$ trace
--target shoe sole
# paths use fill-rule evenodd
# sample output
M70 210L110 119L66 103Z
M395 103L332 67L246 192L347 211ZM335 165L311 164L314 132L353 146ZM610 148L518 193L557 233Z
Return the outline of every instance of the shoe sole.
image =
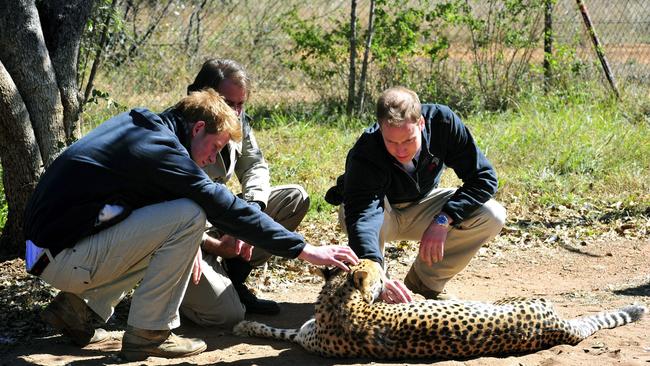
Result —
M125 350L123 349L120 353L122 357L128 361L143 361L150 357L173 358L180 358L193 356L199 354L203 352L207 349L207 345L205 345L198 349L191 352L180 354L169 353L161 352L150 352L138 350Z

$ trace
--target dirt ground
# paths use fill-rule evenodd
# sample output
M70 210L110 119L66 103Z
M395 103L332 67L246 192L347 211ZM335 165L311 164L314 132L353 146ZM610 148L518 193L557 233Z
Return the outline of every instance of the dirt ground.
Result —
M633 303L650 304L650 240L622 240L584 243L578 247L537 245L526 248L515 246L511 248L494 246L483 248L467 269L450 282L448 290L463 299L490 301L509 296L544 297L551 299L560 313L569 317L592 313ZM525 355L497 357L484 357L460 361L415 360L381 361L366 359L327 359L309 354L296 345L284 342L262 339L234 337L229 330L199 328L186 321L176 333L205 339L208 345L208 351L190 358L169 360L160 358L149 358L146 362L126 363L118 357L121 331L112 331L113 339L108 343L79 349L57 334L14 345L0 356L0 365L110 365L114 364L183 365L258 365L270 366L291 365L414 365L421 364L452 365L645 365L650 364L650 314L640 322L610 330L601 330L576 346L563 345ZM280 301L282 313L275 317L251 315L251 319L282 327L298 327L312 315L314 302L322 283L316 277L302 273L302 279L282 280L258 279L259 288L275 290L259 291L260 296ZM390 273L395 278L404 276L408 268L407 264L417 254L412 250L399 250L388 251Z

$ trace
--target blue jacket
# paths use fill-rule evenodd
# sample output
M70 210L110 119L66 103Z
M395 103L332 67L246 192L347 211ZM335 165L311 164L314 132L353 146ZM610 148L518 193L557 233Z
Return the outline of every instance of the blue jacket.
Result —
M414 176L409 175L398 161L387 152L378 123L365 130L348 154L343 178L338 180L337 190L328 192L328 202L336 202L335 196L338 192L339 202L344 202L346 224L350 246L360 258L366 258L381 262L383 258L379 246L379 235L384 213L384 196L392 204L411 202L417 202L438 186L443 170L446 166L452 168L463 183L441 209L452 218L455 226L460 223L496 193L498 181L494 169L476 144L469 131L457 115L444 105L426 104L421 106L425 124L422 138L422 145Z
M209 221L218 229L277 255L292 258L297 257L305 246L303 238L279 225L255 206L234 196L224 185L213 182L199 166L194 163L189 154L190 141L189 132L182 117L172 109L157 115L145 109L134 109L110 119L70 146L52 163L42 176L26 207L24 229L25 237L41 247L50 248L55 255L65 248L74 246L79 240L123 220L132 210L160 202L183 198L190 199L203 208ZM125 208L123 214L106 223L97 225L98 213L107 204L117 204Z

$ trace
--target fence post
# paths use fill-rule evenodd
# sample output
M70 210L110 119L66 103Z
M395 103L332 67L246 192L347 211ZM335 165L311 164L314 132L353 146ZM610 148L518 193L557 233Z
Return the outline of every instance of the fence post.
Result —
M582 0L576 0L580 11L582 15L585 24L592 39L595 49L608 81L617 98L620 99L620 95L618 90L616 84L615 80L611 72L608 62L604 53L598 37L592 24L589 14L585 5Z
M545 11L544 34L544 58L543 62L544 74L544 90L547 94L551 87L552 71L550 61L552 57L553 29L552 20L553 4L554 0L545 0Z
M351 0L349 46L350 47L349 54L349 67L348 90L347 106L346 109L348 115L351 116L354 110L356 73L356 46L357 48L356 39L356 16L357 0Z

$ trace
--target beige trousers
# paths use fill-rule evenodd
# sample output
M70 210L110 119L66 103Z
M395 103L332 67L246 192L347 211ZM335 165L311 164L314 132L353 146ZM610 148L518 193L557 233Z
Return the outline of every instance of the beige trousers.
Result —
M198 205L187 199L179 199L148 206L135 210L123 221L98 233L82 239L73 246L60 252L41 274L41 278L60 290L73 293L84 299L92 310L105 320L109 319L120 300L141 281L133 296L128 319L128 325L147 330L164 330L176 328L180 325L178 310L186 288L195 256L205 227L206 214Z
M445 285L451 278L464 269L482 245L496 236L504 225L506 216L506 212L503 206L491 198L475 211L457 227L450 227L444 247L443 260L430 266L417 257L411 268L417 275L425 288L420 290L431 290L441 293ZM434 189L424 198L418 202L396 205L392 206L385 200L384 220L380 232L379 243L382 253L384 253L384 243L396 240L407 240L420 241L425 230L453 194L456 189ZM342 228L346 230L344 210L342 205L339 210L339 220Z
M181 314L197 324L204 326L220 326L230 328L240 321L244 319L245 309L218 257L204 252L203 274L198 285L189 284L180 309ZM272 187L268 203L264 212L289 230L295 230L306 214L309 207L309 198L305 190L301 186L292 184ZM254 267L264 264L272 255L260 248L254 248L250 262Z

